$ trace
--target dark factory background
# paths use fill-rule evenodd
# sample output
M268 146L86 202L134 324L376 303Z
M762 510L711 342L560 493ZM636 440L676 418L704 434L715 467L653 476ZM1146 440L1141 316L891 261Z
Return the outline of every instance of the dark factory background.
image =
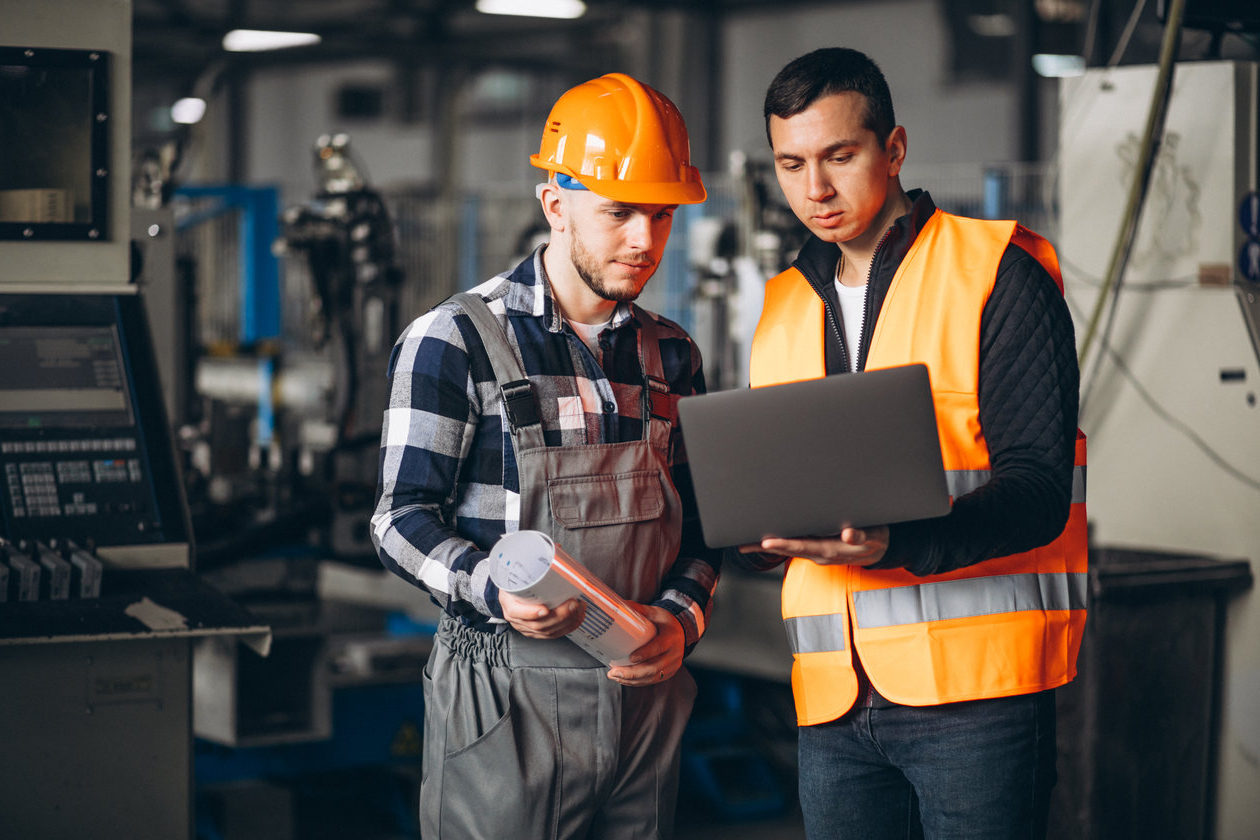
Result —
M575 0L572 19L483 13L467 0L0 0L0 491L0 838L234 839L415 838L423 707L419 680L439 613L425 594L383 570L369 541L389 353L403 327L431 306L512 266L545 234L528 159L552 101L571 85L610 71L628 72L667 93L684 113L709 200L679 209L664 260L641 302L686 327L701 346L711 389L742 388L765 280L789 265L804 237L773 178L760 104L767 82L787 60L820 46L856 46L882 65L910 140L903 185L928 188L943 210L1023 222L1056 245L1081 350L1081 427L1089 437L1090 613L1078 679L1059 692L1059 774L1050 826L1053 838L1260 838L1260 606L1250 586L1260 541L1260 7L1251 0L1186 0L1180 28L1171 32L1169 0ZM679 838L800 838L794 724L776 576L725 569L708 634L688 660L701 691L684 743ZM53 334L69 361L52 376L31 366ZM126 398L100 400L74 371L99 377L103 365ZM292 33L290 46L240 44L244 30Z

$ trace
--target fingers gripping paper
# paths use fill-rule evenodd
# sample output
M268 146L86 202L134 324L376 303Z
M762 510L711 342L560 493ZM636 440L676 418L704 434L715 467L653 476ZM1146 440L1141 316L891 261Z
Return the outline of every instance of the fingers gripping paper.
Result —
M544 534L537 531L523 530L503 536L490 551L492 581L503 591L553 607L571 598L577 598L585 604L585 613L582 623L568 635L569 639L598 660L608 665L626 665L630 654L656 635L653 625L593 574Z

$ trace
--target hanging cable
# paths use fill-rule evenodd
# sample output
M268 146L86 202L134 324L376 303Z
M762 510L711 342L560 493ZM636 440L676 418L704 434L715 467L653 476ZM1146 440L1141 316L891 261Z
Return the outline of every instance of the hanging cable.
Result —
M1127 50L1130 41L1146 5L1146 0L1138 0L1127 21L1125 27L1107 64L1108 67L1116 67Z
M1177 418L1146 389L1133 372L1125 363L1119 353L1109 346L1102 346L1120 373L1129 383L1141 400L1146 403L1153 413L1186 439L1222 471L1254 490L1260 490L1260 478L1243 471L1223 454L1215 449L1187 423Z
M1088 64L1091 60L1095 51L1098 29L1098 24L1103 0L1091 0L1083 40L1082 54Z
M1161 138L1171 90L1185 4L1185 0L1171 0L1162 43L1157 77L1135 168L1119 233L1105 277L1103 287L1099 294L1083 339L1078 364L1084 369L1097 326L1103 312L1109 306L1114 312L1121 286L1121 279L1131 253L1156 156L1156 151ZM1082 411L1093 380L1092 375L1082 395Z

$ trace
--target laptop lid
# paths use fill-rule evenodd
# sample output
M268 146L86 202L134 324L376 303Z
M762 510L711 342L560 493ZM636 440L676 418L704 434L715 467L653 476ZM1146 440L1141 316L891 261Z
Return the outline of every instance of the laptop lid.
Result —
M738 389L682 398L679 403L680 421L706 545L716 547L757 543L765 536L796 537L835 535L848 526L872 526L945 515L950 508L927 366L916 364L752 389Z

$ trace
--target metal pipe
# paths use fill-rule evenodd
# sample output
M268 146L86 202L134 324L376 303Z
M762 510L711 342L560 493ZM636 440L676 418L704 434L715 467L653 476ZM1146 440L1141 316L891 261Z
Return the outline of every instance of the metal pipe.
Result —
M334 379L333 365L317 360L303 360L295 362L288 362L272 371L269 393L273 409L286 409L300 411L329 411ZM257 359L245 357L205 357L197 361L195 383L197 394L224 402L241 405L258 405L266 376Z

